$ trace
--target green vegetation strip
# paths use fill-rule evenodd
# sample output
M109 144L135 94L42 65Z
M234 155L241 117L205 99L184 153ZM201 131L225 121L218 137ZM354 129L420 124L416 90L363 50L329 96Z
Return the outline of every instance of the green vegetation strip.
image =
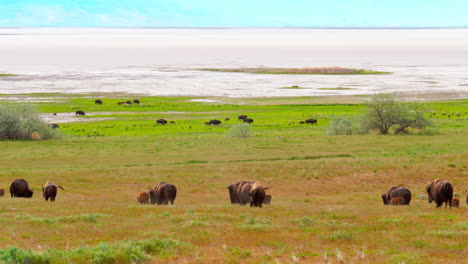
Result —
M197 69L204 71L221 72L244 73L267 74L305 74L328 75L358 75L381 74L390 74L390 72L368 70L364 69L354 69L338 67L322 67L320 68L207 68Z
M32 263L36 264L69 263L147 263L151 261L152 256L167 257L176 253L176 249L183 246L188 246L188 244L176 240L152 238L145 240L133 240L110 243L103 242L93 247L81 246L75 249L66 251L58 250L37 251L27 250L15 247L10 247L6 249L0 249L0 263Z
M0 77L16 76L18 75L15 74L4 74L0 73Z
M347 158L352 156L348 154L340 154L336 155L328 155L314 156L296 157L292 157L285 159L279 158L257 159L236 160L224 161L212 161L194 160L182 162L172 163L170 163L170 165L191 164L215 163L232 163L253 162L274 161L281 161L302 160L310 160L326 158L336 158L345 157Z

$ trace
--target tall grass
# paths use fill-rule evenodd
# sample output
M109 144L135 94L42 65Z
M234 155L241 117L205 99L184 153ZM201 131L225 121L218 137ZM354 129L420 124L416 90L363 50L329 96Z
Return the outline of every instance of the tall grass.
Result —
M327 135L352 135L353 133L353 128L351 120L347 119L337 119L333 120L330 126L327 131Z
M237 125L233 125L226 133L226 134L228 137L237 138L248 138L253 136L253 131L251 127L251 125L247 124L235 124Z

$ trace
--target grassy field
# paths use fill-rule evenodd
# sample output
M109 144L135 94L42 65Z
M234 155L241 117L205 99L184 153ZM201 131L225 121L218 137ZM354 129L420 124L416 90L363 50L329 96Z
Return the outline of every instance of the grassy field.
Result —
M305 74L328 75L358 75L381 74L390 74L390 72L377 71L362 69L354 69L338 67L332 67L310 68L270 68L264 67L266 68L207 68L199 69L204 71L223 72L244 73L267 74Z
M425 195L425 185L434 178L446 179L454 185L455 191L463 196L467 188L468 100L430 102L428 116L436 125L427 131L398 136L360 135L346 136L325 136L326 128L334 118L349 118L356 121L366 108L360 103L329 103L325 98L254 98L246 99L167 97L139 97L143 104L118 106L117 102L135 97L102 98L104 105L94 105L94 96L73 96L37 94L26 97L54 97L53 102L34 103L43 113L59 115L79 110L89 114L75 119L81 122L59 123L63 139L44 141L0 141L0 188L7 189L13 179L26 178L35 191L33 199L11 199L8 194L0 200L0 262L27 257L37 263L322 263L466 263L468 239L468 205L462 203L460 208L438 208L418 196ZM272 203L260 209L229 204L227 185L244 179L259 180L271 189ZM169 181L178 187L178 195L174 206L137 205L136 200L138 193L152 187L159 181ZM414 194L409 207L384 206L380 197L388 187L400 184L407 186ZM226 138L226 132L241 113L253 118L254 138ZM64 187L53 204L42 199L40 188L48 179ZM157 118L166 118L176 123L164 126L154 124ZM318 118L318 125L302 125L298 122L308 118ZM216 118L223 122L221 126L205 126L204 122Z

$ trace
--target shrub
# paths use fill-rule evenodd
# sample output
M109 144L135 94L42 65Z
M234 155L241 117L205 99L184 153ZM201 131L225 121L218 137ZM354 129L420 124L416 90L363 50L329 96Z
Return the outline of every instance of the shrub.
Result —
M330 126L327 131L327 135L352 135L353 133L353 129L351 120L347 119L337 119L333 120Z
M372 130L376 130L382 135L394 133L392 134L408 133L408 128L414 128L423 129L431 125L430 121L424 117L425 109L421 104L411 103L413 104L397 102L393 95L387 94L378 94L373 96L371 100L367 105L368 109L367 114L361 119L361 128L362 132L366 133Z
M235 125L234 125L228 130L226 134L228 137L237 138L248 138L253 136L253 132L250 124L237 124Z
M34 108L32 106L19 104L4 104L0 106L0 139L8 139L12 140L23 139L49 139L58 136L58 132L49 127L48 124L41 119L38 111Z

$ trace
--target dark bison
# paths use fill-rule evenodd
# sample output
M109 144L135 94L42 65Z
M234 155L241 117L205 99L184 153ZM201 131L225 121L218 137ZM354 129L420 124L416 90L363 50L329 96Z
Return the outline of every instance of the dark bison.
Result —
M237 189L237 185L236 184L232 184L227 187L227 188L229 192L229 196L230 198L231 204L234 204L239 203L237 197L237 192L236 194Z
M141 192L137 197L137 202L141 204L148 204L149 202L150 197L148 192Z
M254 182L250 190L250 194L248 195L252 196L252 200L250 204L251 207L259 207L261 208L265 198L265 190L268 189L264 187L257 181L255 182Z
M307 122L303 121L300 121L299 124L305 124Z
M265 204L271 204L271 202L272 196L270 195L265 195L265 198L263 202Z
M64 188L60 186L56 185L52 182L51 181L47 181L43 187L42 189L43 193L43 197L47 202L50 197L50 201L54 202L57 194L57 187L63 190L64 190Z
M395 197L402 197L404 200L405 198L405 205L409 205L411 200L411 193L406 187L398 186L393 186L388 189L386 193L381 195L384 204L386 205L390 204L391 199Z
M85 114L85 112L81 110L79 110L75 112L75 115L84 116Z
M216 119L214 120L210 120L209 122L205 122L205 125L216 125L216 126L221 124L221 121Z
M0 188L0 197L3 197L5 193L5 190L2 188Z
M306 122L304 123L311 124L317 124L317 120L315 119L308 119L304 121Z
M17 179L13 181L10 186L10 191L11 197L19 197L30 198L33 196L33 192L29 187L29 185L27 181L23 179Z
M451 209L452 204L453 192L453 186L448 182L440 179L436 179L426 187L426 189L428 196L428 200L430 204L433 201L437 202L436 203L437 207L440 207L444 202L446 208L448 203Z
M104 102L100 99L96 99L98 100L95 100L95 104L102 105L103 103Z
M49 124L52 129L55 129L59 128L59 125L55 123L50 123L52 124Z
M239 115L238 118L239 120L243 120L243 119L247 118L247 115Z
M116 104L121 105L123 105L127 103L125 102L119 102Z
M167 120L163 119L159 119L155 122L158 124L165 125L167 124Z
M151 204L164 205L168 205L168 203L174 204L174 200L176 199L177 191L176 186L172 184L164 182L159 182L153 189L149 191L150 200Z
M223 120L227 121L230 121L230 118L226 118Z
M249 124L254 122L255 121L251 118L247 118L243 119L243 123L244 122Z
M131 105L132 103L132 101L131 100L127 100L125 103L128 105Z
M140 100L138 99L134 99L133 102L135 104L140 104Z
M459 208L459 198L455 197L453 197L452 200L452 207L457 208Z
M390 200L390 205L406 205L406 200L404 198L400 197L395 197Z

